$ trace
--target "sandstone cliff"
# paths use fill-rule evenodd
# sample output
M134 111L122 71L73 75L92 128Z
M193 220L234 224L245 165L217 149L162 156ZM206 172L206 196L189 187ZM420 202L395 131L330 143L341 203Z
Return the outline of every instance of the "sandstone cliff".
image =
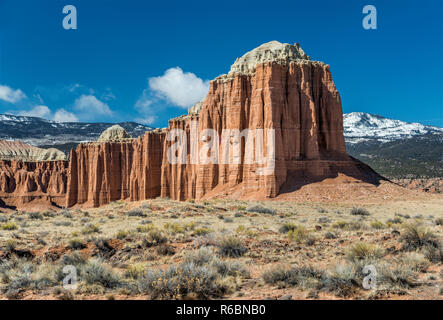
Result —
M61 199L66 191L64 204L69 207L78 204L98 206L120 199L141 200L161 196L179 200L194 198L227 197L242 199L259 199L280 197L286 199L300 199L293 195L307 185L329 180L327 188L315 188L323 193L329 193L333 181L350 190L358 183L368 183L374 187L383 179L364 164L348 156L346 152L343 131L341 100L333 81L328 65L317 61L311 61L298 44L292 45L272 41L257 48L237 59L228 74L220 76L211 82L206 98L189 109L189 114L170 120L168 129L151 131L136 139L131 138L122 127L114 126L106 130L97 142L82 144L71 151L68 171L66 177L66 163L40 163L25 169L14 163L5 164L0 168L2 187L6 192L18 193L22 200L31 192L45 193L49 198L55 195ZM347 190L339 197L346 197ZM184 144L186 148L176 148Z
M0 160L0 205L7 207L21 207L31 202L36 204L64 206L67 183L67 170L68 162L63 160L57 161L47 161L31 162Z
M295 180L314 180L336 176L340 172L361 176L360 166L346 154L343 131L341 101L332 79L329 66L317 61L311 61L298 45L283 44L275 41L265 44L237 59L228 74L220 76L210 83L209 93L201 105L191 108L189 116L172 119L169 123L169 130L178 128L184 130L189 137L191 124L198 119L199 148L203 146L201 135L207 129L216 129L221 142L224 129L238 130L275 129L275 170L269 175L259 174L260 164L245 164L245 158L250 154L256 154L255 144L249 149L247 140L235 137L230 144L221 144L218 157L220 159L227 154L232 156L234 147L241 148L240 164L190 164L190 155L187 156L187 164L170 164L166 158L166 152L174 142L166 142L162 170L162 195L176 199L201 198L210 192L211 196L232 194L236 197L268 198L277 196L284 186ZM269 144L264 135L265 145Z
M120 199L139 200L157 197L160 193L160 172L164 133L158 130L146 132L144 136L136 139L126 139L122 141L107 141L82 144L70 153L69 174L66 205L71 206L75 204L85 204L93 206L99 206Z

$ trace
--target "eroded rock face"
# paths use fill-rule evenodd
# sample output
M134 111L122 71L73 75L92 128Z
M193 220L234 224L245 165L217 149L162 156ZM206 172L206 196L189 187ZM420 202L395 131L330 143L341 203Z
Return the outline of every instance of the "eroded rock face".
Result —
M210 88L205 100L190 108L189 114L170 120L168 129L151 131L136 139L130 138L123 128L115 126L106 130L97 142L84 144L71 151L66 189L65 206L80 204L99 206L119 199L140 200L161 196L179 200L215 197L228 197L240 199L262 199L282 196L286 199L291 199L291 194L307 184L320 182L326 179L341 177L336 180L346 184L350 181L362 181L377 184L382 178L364 164L348 156L345 148L340 97L332 80L328 65L310 59L298 45L283 44L273 41L255 49L236 60L229 73L218 77L210 83ZM14 179L27 190L35 189L32 181L40 179L42 169L34 169L32 174L22 173ZM62 194L63 190L56 174L45 190L47 194ZM179 152L174 148L179 141L185 142L187 152ZM12 190L10 179L1 178L5 190ZM207 148L209 142L219 144L218 150ZM262 132L262 145L255 140ZM171 162L171 157L181 159L178 163ZM264 163L257 160L264 157ZM34 178L21 178L30 175Z
M38 204L64 206L67 186L68 174L68 162L63 160L57 161L22 162L18 161L0 160L0 205L8 207L21 207L31 202Z
M285 183L294 177L316 179L333 176L347 169L358 176L354 160L350 159L346 153L343 131L341 101L332 79L329 66L309 59L299 47L271 42L252 51L236 61L228 75L220 76L210 83L209 93L199 108L191 108L190 116L177 118L169 121L169 129L184 129L188 137L193 121L198 121L198 132L199 136L207 129L216 129L221 140L225 129L238 130L275 129L275 169L272 174L264 175L258 174L261 165L252 164L225 164L190 164L190 155L186 165L180 164L176 165L168 163L165 152L174 144L170 142L165 143L162 173L162 196L168 196L174 199L201 198L207 195L232 194L239 198L265 198L277 196ZM241 155L243 161L248 153L256 154L255 145L249 152L243 139L241 145L242 150ZM220 144L219 159L226 153L231 154L233 150L226 150L225 145ZM198 141L200 149L205 142Z
M160 173L164 133L157 130L146 132L143 137L118 142L112 141L81 144L75 150L71 150L69 168L69 176L66 203L68 207L77 204L85 204L93 206L98 206L122 199L139 200L154 198L160 195Z

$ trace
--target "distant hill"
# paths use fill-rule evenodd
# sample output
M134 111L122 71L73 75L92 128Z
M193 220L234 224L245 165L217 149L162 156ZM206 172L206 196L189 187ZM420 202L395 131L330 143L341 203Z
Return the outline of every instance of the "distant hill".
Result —
M0 117L0 139L9 140L19 140L28 144L44 148L56 148L67 153L72 148L81 142L93 141L97 139L103 131L116 123L92 123L70 122L60 122L47 120L43 118L2 114ZM133 122L122 122L118 124L122 127L133 137L137 137L154 128L145 125Z
M409 123L380 116L361 112L344 114L344 132L348 153L368 164L378 172L383 175L390 178L424 178L443 177L443 128L428 126L418 123ZM67 153L79 143L96 140L104 130L116 123L71 123L46 120L41 118L9 115L0 115L0 139L9 140L19 140L34 146L45 148L56 148ZM132 137L137 137L154 128L145 125L133 122L123 122L119 123Z
M418 123L409 123L398 120L389 119L382 116L359 112L344 114L344 133L348 153L368 164L378 172L383 175L390 178L424 178L443 177L443 128L428 126Z

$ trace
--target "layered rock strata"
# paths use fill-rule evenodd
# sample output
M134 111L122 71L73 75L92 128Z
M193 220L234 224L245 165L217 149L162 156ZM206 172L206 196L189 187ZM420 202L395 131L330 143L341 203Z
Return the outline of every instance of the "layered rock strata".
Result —
M147 132L143 137L133 139L120 127L111 127L104 132L97 142L82 144L71 152L66 186L57 184L57 178L53 178L44 190L49 194L66 192L65 205L69 207L78 204L98 206L120 199L141 200L161 196L179 200L213 197L229 197L241 199L261 199L277 197L295 192L304 185L338 177L348 176L355 180L377 184L382 178L367 166L347 155L344 141L341 102L328 66L322 62L311 61L298 44L292 45L272 41L257 48L237 59L230 72L211 81L209 91L205 99L189 109L189 114L170 120L167 129ZM38 171L36 167L31 175L38 180ZM26 184L25 180L15 178L20 186Z
M26 162L20 161L0 160L0 205L4 207L21 207L31 202L36 202L43 205L48 205L65 206L68 175L68 162L63 160L55 161Z

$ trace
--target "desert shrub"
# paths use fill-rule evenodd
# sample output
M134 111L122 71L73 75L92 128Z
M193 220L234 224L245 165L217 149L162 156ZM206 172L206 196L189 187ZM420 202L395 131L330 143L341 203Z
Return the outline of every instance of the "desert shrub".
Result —
M443 218L438 218L435 220L435 224L441 226L443 226Z
M219 276L214 270L206 266L198 266L192 263L184 263L177 266L172 265L166 270L149 270L139 279L138 284L140 292L150 294L152 298L162 298L169 299L179 297L185 297L191 295L195 295L200 299L206 299L212 297L221 297L227 289L218 281Z
M227 217L223 218L224 222L227 223L232 223L233 221L234 220L230 217Z
M4 223L0 225L0 229L3 230L13 230L17 229L17 225L15 223L11 222L7 223Z
M167 223L164 225L164 229L173 234L181 233L185 233L186 231L186 227L178 223Z
M356 207L351 209L351 215L355 215L366 216L370 215L370 214L367 209Z
M14 240L10 239L6 241L6 245L5 246L6 250L10 252L15 250L16 246L17 246L17 242Z
M318 221L317 219L318 223L319 223L323 224L328 223L331 221L330 218L326 217L320 217L319 219L318 217Z
M69 240L69 247L76 250L85 248L86 247L82 240L74 238L74 239Z
M366 228L365 224L359 221L348 222L344 221L336 221L332 226L333 228L346 230L349 231L355 231L359 230L364 229Z
M279 232L282 233L288 233L288 232L293 230L297 228L297 225L296 225L292 223L285 223L281 228L280 226Z
M125 230L121 230L116 234L116 238L122 240L126 239L130 234L130 232Z
M395 224L400 224L402 223L402 219L399 217L393 217L395 218L391 218L387 220L387 223L392 224L390 225Z
M167 242L167 238L159 231L157 230L153 230L149 232L145 244L148 246L159 245Z
M232 261L226 261L218 259L213 259L211 266L215 269L218 274L224 277L225 276L239 276L248 277L250 276L248 271L244 266L244 265L238 262Z
M52 221L53 225L58 226L66 226L64 227L72 226L72 222L68 221L53 221L53 223Z
M65 210L62 212L63 216L64 217L70 219L73 217L71 212L69 210Z
M71 252L73 253L69 253L62 256L60 260L60 264L61 266L72 265L79 269L87 262L83 255L77 252Z
M349 248L347 252L347 256L346 256L349 261L353 261L369 259L378 259L382 257L383 255L383 250L380 248L378 246L362 242L357 242Z
M199 250L188 253L184 256L183 261L186 263L192 263L196 265L197 266L201 266L207 264L208 264L215 258L213 250L210 249L205 247L203 247L199 249Z
M266 207L262 205L251 205L246 208L246 211L251 212L266 214L268 214L272 215L276 214L276 211L274 209Z
M392 267L386 266L378 267L377 270L378 275L377 279L377 283L386 288L391 290L401 288L412 288L418 286L419 284L417 281L417 272L412 269L411 266L403 264L399 264Z
M304 242L308 245L312 245L314 243L315 239L311 232L304 227L302 226L298 226L292 230L291 229L288 233L288 237L289 239L298 243Z
M353 295L357 290L360 286L360 284L356 270L355 265L345 265L342 264L335 266L335 268L327 273L323 279L321 284L322 290L326 291L331 292L340 297L347 297Z
M38 220L36 219L41 220L43 219L43 218L42 214L39 212L29 212L28 215L29 218L31 219Z
M149 225L138 226L136 229L137 232L142 233L147 233L151 231L156 230L156 227L153 225L151 224L147 224Z
M144 210L138 209L133 209L128 212L127 213L128 216L135 217L144 217L148 216L142 211Z
M45 217L47 217L51 218L55 216L56 215L52 212L50 211L46 211L41 214Z
M209 228L201 227L202 228L198 228L193 231L193 235L198 236L200 236L205 235L210 233L212 231Z
M416 252L410 252L403 254L400 258L400 263L404 265L409 267L412 270L418 272L425 272L429 266L431 264L430 263L423 254Z
M378 221L374 221L370 223L370 226L374 229L382 229L386 227L382 222Z
M139 264L128 265L125 271L125 276L128 278L134 279L136 280L140 278L144 275L145 271L145 267L143 264L137 263Z
M81 230L82 234L89 234L98 233L100 232L100 228L96 225L92 224L88 224L84 229Z
M173 247L167 244L162 244L158 246L156 250L157 254L165 256L168 255L174 255L175 253L175 251Z
M118 286L121 282L119 276L111 269L104 265L102 260L93 258L89 260L83 267L81 271L81 278L85 283L90 285L94 284L98 284L106 288L114 288Z
M336 239L337 237L334 233L330 232L326 232L325 234L325 238L328 239Z
M402 233L403 249L408 250L414 250L419 249L430 246L430 247L439 248L441 245L438 240L436 236L432 232L421 227L416 224L406 224Z
M294 266L289 268L284 266L278 266L268 270L263 273L262 277L265 283L277 285L280 287L295 286L305 288L316 287L323 276L323 272L316 269L311 266Z
M9 219L9 218L4 216L0 216L0 223L3 223L8 221Z
M245 254L247 250L247 248L242 245L241 240L235 237L231 236L230 237L226 237L221 240L218 244L219 248L219 254L224 257L235 257L233 258L239 257Z
M28 289L43 289L56 284L56 268L53 266L44 264L40 265L35 264L23 258L19 258L14 256L10 259L0 264L0 278L2 283L7 284L3 289L6 295L14 295L14 291L20 291Z

